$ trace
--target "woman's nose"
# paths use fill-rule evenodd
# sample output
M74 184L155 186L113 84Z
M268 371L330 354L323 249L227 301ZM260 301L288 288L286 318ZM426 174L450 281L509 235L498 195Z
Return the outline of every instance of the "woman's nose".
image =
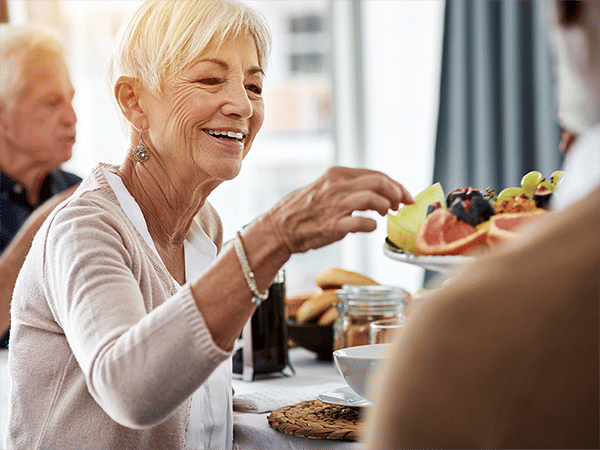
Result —
M242 118L248 118L252 116L253 112L253 107L248 95L246 88L243 83L239 83L231 83L226 90L226 94L227 98L222 107L222 110L225 115L236 115Z

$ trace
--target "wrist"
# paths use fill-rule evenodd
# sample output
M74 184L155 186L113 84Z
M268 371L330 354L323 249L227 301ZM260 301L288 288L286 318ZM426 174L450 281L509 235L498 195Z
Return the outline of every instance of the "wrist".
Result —
M252 301L257 307L268 298L268 289L264 292L259 292L254 274L246 256L243 244L241 239L239 231L234 239L234 247L247 285L252 294L253 294Z
M260 292L266 290L279 270L290 258L291 254L276 236L268 220L263 216L248 225L239 233L248 263L255 276L255 281Z
M295 254L293 243L285 232L281 223L276 220L272 212L268 212L257 220L263 223L260 229L267 230L269 238L277 249L277 252L287 256L288 260L294 252Z

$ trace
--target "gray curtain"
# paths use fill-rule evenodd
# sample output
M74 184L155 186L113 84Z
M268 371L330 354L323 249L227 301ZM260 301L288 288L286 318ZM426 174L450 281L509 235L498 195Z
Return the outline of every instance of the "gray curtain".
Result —
M562 166L562 156L559 151L560 129L557 117L556 82L553 57L547 25L549 20L546 2L517 0L448 0L445 6L445 14L440 91L440 101L435 152L434 181L440 181L446 192L462 187L473 186L483 190L490 186L498 193L503 187L518 186L522 175L531 170L539 170L547 177Z

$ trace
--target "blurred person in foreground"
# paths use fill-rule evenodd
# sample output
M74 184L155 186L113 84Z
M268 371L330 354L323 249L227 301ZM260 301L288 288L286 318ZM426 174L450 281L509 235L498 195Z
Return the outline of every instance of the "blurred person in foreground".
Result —
M82 180L74 174L61 170L60 166L71 158L75 137L76 116L72 106L74 91L70 78L64 49L60 41L50 33L36 28L0 24L0 266L0 348L6 348L9 336L10 302L15 281L30 246L33 235L53 206L72 192L69 188Z
M554 208L521 238L454 273L450 281L415 306L401 336L395 342L389 359L377 375L375 405L369 412L366 439L370 449L409 448L599 448L599 314L600 292L600 52L600 2L557 2L557 32L566 57L586 88L588 130L582 130L566 156L564 182L556 193ZM567 118L572 114L562 103L561 117Z
M203 448L229 449L234 445L231 376L233 345L281 267L293 254L328 245L351 233L374 231L377 221L352 213L370 209L384 215L401 204L414 202L407 190L379 171L334 167L313 183L293 192L245 228L223 250L221 221L208 201L209 194L222 183L237 176L265 117L262 92L270 41L269 29L261 16L243 2L219 0L175 1L146 1L122 27L108 62L109 83L130 135L130 147L121 166L97 165L73 195L50 214L35 238L16 284L11 315L13 325L9 349L10 401L6 448L184 449L192 394L201 396Z

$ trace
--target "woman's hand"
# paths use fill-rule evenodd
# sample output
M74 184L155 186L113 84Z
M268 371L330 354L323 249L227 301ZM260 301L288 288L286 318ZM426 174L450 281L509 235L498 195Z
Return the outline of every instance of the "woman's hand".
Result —
M373 231L377 225L374 219L352 214L356 211L375 210L383 217L389 210L397 210L401 203L410 204L415 203L409 192L401 185L382 173L372 170L341 167L333 167L313 183L288 195L266 214L265 218L271 223L278 237L290 254L301 252L322 247L341 239L349 233Z
M292 254L322 247L341 239L349 233L373 231L377 225L374 219L352 214L356 211L374 210L383 216L390 210L397 210L401 203L410 204L415 202L404 187L382 173L371 170L333 167L313 183L291 193L280 201L269 211L243 229L240 236L248 263L253 272L258 290L262 293L268 289L278 271L289 259ZM241 264L232 245L224 247L216 263L203 274L200 279L192 284L193 295L215 342L223 349L230 350L255 308L250 300L251 294L242 272Z

